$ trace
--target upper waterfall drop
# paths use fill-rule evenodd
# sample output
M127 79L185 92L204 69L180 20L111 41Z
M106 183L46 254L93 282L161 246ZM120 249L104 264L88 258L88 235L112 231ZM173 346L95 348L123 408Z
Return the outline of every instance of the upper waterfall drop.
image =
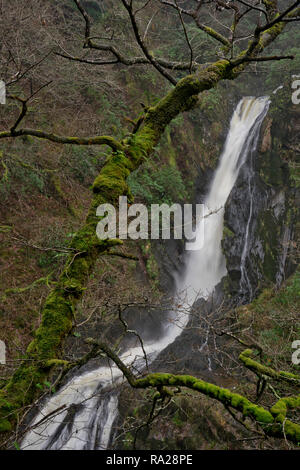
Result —
M177 277L176 287L177 293L181 293L187 305L192 306L196 299L200 297L206 298L210 295L214 288L227 273L225 257L221 248L221 242L223 235L223 228L225 204L235 183L240 170L259 131L260 127L269 107L269 97L246 97L240 101L232 117L229 130L223 151L209 190L204 202L205 206L205 218L200 221L197 230L201 230L200 224L204 224L204 243L201 250L190 252L186 255L186 263L184 274Z
M204 202L207 209L206 216L199 223L197 230L203 230L200 224L204 224L204 246L200 250L187 252L184 272L176 280L176 297L182 299L180 307L173 308L165 322L162 336L144 343L143 352L140 345L122 353L121 359L128 367L133 365L141 371L145 366L144 351L148 355L148 365L168 346L173 343L187 325L189 320L188 311L199 297L207 298L226 273L226 261L221 248L225 204L236 181L239 171L259 133L261 124L268 110L269 97L256 98L248 97L241 100L232 117L226 143L212 181L210 189ZM75 376L45 403L31 424L31 430L26 433L21 446L22 449L104 449L108 447L111 440L113 424L118 414L118 389L113 387L123 382L122 372L112 363L110 367L101 367ZM61 410L58 415L55 410Z

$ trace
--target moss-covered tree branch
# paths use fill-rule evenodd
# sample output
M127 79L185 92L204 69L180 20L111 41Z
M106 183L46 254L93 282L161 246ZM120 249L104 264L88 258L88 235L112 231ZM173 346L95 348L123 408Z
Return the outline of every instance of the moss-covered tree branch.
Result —
M80 145L107 145L114 150L122 150L122 146L117 140L112 137L108 136L79 137L75 137L61 136L51 133L45 132L41 130L34 129L24 128L25 129L4 131L0 132L0 139L9 138L14 138L22 136L30 136L51 141L57 143L61 144Z
M300 376L295 374L284 371L277 371L270 367L262 365L257 361L253 359L253 351L250 349L246 349L240 354L239 359L243 362L244 366L255 373L260 376L266 376L276 381L284 381L292 384L296 384L300 385Z
M220 402L227 408L240 412L244 418L251 418L255 423L259 425L266 435L274 437L285 438L296 444L300 444L300 425L287 419L286 416L288 410L300 408L300 396L282 398L272 407L270 411L250 401L244 396L189 375L178 375L167 373L153 373L141 378L135 378L131 371L122 361L114 351L105 343L90 339L89 342L94 348L98 346L117 366L121 370L131 387L139 389L157 388L159 392L166 387L185 387L205 395ZM290 374L281 372L279 374L284 379ZM249 357L249 350L241 354L244 356Z
M45 276L38 279L37 279L29 285L24 287L19 287L6 289L0 298L1 301L5 300L8 295L15 294L21 294L27 291L32 289L41 284L45 284L49 287L50 278L52 274L52 272Z

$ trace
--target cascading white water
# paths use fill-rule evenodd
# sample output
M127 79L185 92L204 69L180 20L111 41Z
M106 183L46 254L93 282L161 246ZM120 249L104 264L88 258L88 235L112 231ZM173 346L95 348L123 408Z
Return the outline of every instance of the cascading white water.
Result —
M225 259L221 249L221 242L223 231L224 206L237 178L240 169L246 158L254 137L258 134L262 122L268 108L268 98L252 98L246 97L239 103L232 118L224 150L205 201L207 216L199 222L198 230L202 230L200 224L204 224L204 247L187 253L184 273L176 279L177 300L175 305L180 304L180 308L174 308L169 314L160 338L143 343L149 364L182 333L189 320L187 313L198 297L208 298L227 271ZM109 367L102 367L74 377L57 393L47 401L32 423L33 428L24 436L21 449L49 449L56 450L70 449L74 450L87 449L106 449L109 445L113 425L118 413L118 394L116 385L123 382L122 372L113 364ZM122 354L121 359L128 366L134 365L136 369L142 370L145 366L144 354L139 345ZM57 409L61 410L55 415ZM65 404L66 408L61 409Z
M177 283L177 290L186 290L186 302L191 306L199 295L206 299L226 273L226 261L221 248L221 242L223 235L224 206L234 185L241 167L245 161L252 146L257 144L258 133L262 122L268 110L269 104L268 97L257 98L247 97L240 101L232 117L229 131L223 152L217 169L215 173L209 193L205 200L206 212L207 217L199 223L204 225L204 247L198 251L188 253L185 273L184 277L179 279ZM249 227L247 225L243 254L245 258L247 252L248 234ZM198 230L202 230L199 224Z

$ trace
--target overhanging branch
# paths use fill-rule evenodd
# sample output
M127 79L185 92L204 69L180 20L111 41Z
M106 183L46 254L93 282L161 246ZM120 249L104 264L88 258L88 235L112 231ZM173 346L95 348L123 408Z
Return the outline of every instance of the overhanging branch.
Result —
M124 150L123 145L111 136L76 137L62 136L36 129L25 128L21 129L17 129L18 126L25 117L28 111L27 104L30 99L51 82L49 82L41 87L28 98L24 99L14 95L9 95L9 98L13 99L22 104L22 107L19 115L12 127L7 131L0 132L0 139L9 138L14 138L22 136L31 136L61 144L80 145L107 145L115 151Z
M148 50L140 34L139 29L132 6L132 2L128 3L127 4L127 0L121 0L123 4L129 15L133 30L138 44L143 52L145 56L149 61L157 70L161 75L174 85L176 85L177 81L174 77L169 74L157 61L154 57Z
M296 7L300 5L300 0L298 0L295 2L283 12L275 16L275 17L272 21L267 23L263 26L257 28L257 29L260 33L265 31L271 28L285 19L285 17L295 10ZM290 20L292 19L290 16Z
M78 57L65 53L56 52L55 54L59 56L70 60L93 65L110 65L119 63L127 66L142 65L148 65L152 63L145 57L132 57L130 58L123 55L113 46L103 45L94 45L93 48L98 50L111 52L115 58L111 59L89 59L82 57ZM192 66L192 71L195 71L199 64L195 63L182 62L170 61L159 58L155 58L156 62L163 67L167 69L174 70L189 71Z
M81 3L80 0L74 0L75 3L85 22L85 38L84 47L110 53L113 55L114 59L108 59L92 60L83 58L79 58L65 53L56 53L60 56L72 60L95 65L105 65L119 63L129 66L135 65L152 64L158 71L161 74L174 85L176 84L176 79L163 69L178 70L189 70L191 66L190 64L165 60L160 58L155 58L148 50L140 34L136 19L136 15L139 10L134 13L132 6L125 1L122 0L123 5L128 11L137 42L144 54L144 57L127 57L123 54L113 45L102 44L98 44L93 41L91 35L91 23L88 15ZM197 64L192 64L193 71Z
M274 55L276 56L254 57L247 57L247 56L231 61L232 65L235 67L243 63L252 62L260 62L273 61L290 60L294 60L295 56L291 55L283 56L278 56Z
M74 137L60 136L52 133L48 133L43 131L34 129L25 128L18 130L13 130L0 132L0 139L9 138L14 138L22 136L31 136L61 144L80 145L107 145L116 151L119 150L123 150L123 146L115 139L113 137L107 136L81 137Z
M185 387L203 394L220 402L227 408L231 408L241 413L244 418L250 418L261 427L265 434L277 437L284 437L297 444L300 442L300 425L291 421L286 419L287 409L295 409L300 407L300 396L282 398L268 411L263 407L252 402L242 395L232 392L229 390L188 375L178 375L167 373L155 373L149 374L142 378L135 378L131 371L122 361L115 352L110 349L105 343L91 339L86 341L94 347L99 347L116 365L121 371L131 386L138 389L155 388L160 391L166 387ZM283 421L285 425L283 430Z

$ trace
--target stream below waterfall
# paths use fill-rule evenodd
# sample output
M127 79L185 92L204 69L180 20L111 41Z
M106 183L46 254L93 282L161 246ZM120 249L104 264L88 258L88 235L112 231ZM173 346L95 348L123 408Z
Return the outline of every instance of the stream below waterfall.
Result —
M236 181L238 174L250 151L257 144L260 128L269 106L269 97L254 98L245 96L239 103L232 117L225 145L205 200L206 217L202 218L196 230L202 230L204 225L204 243L202 249L186 252L184 270L175 276L176 298L173 309L168 314L159 337L143 342L149 365L151 364L166 347L175 341L189 322L189 311L196 300L200 298L208 299L215 287L227 273L226 260L221 248L223 232L225 204ZM21 448L39 450L45 449L58 450L108 449L113 439L113 426L118 414L118 389L125 379L120 371L112 362L110 367L102 367L76 375L54 395L41 405L38 413L30 424L31 428L22 441ZM128 366L134 365L135 369L142 371L145 367L145 358L141 347L137 346L128 350L120 356L123 362ZM245 243L241 257L243 266L241 266L242 282L247 283L247 274L244 261L247 251L247 238L252 214L250 212L245 232ZM249 180L249 197L251 197L251 174ZM60 408L59 414L54 412ZM46 420L42 418L51 415Z

